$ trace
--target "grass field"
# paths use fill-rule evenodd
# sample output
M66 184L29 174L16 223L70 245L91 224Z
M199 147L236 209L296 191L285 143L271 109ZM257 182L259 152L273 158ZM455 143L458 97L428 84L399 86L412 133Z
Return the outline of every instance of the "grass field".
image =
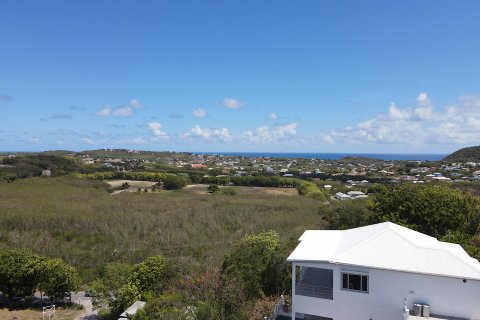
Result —
M0 309L0 319L5 320L42 320L42 310L27 309L21 310L16 310ZM55 317L52 319L59 320L73 320L77 318L85 312L82 310L66 309L58 308L55 313Z
M234 243L247 233L274 230L279 232L283 241L295 239L306 229L317 227L320 220L317 213L319 204L317 200L292 194L293 189L287 189L290 195L272 195L268 190L244 189L233 196L217 194L198 193L188 189L183 191L163 191L156 193L123 193L112 196L108 191L109 185L102 182L63 177L59 178L31 178L0 184L0 247L31 248L34 252L53 257L61 257L78 269L85 281L91 280L98 271L98 267L107 262L119 261L137 263L148 256L162 254L175 260L180 268L200 268L212 264L218 264Z

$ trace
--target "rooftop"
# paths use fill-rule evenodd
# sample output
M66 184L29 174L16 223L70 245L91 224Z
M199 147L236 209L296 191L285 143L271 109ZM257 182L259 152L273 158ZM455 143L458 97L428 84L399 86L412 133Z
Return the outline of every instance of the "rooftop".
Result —
M467 254L460 245L438 241L437 239L390 222L385 222L363 227L345 230L307 230L300 238L300 243L288 258L288 261L301 262L323 262L390 270L436 275L467 279L480 280L480 262Z

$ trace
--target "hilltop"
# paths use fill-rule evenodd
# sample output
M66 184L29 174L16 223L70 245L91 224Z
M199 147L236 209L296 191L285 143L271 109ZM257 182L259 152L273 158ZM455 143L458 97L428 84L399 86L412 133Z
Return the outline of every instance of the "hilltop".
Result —
M443 159L443 161L452 163L457 162L480 162L480 146L474 146L472 147L468 147L460 149L452 153Z

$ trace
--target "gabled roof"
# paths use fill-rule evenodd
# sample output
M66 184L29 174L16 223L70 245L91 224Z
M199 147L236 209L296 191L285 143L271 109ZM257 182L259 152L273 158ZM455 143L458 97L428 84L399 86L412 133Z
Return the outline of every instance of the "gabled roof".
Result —
M345 230L307 230L300 238L300 243L288 258L288 261L297 262L326 262L330 263L426 274L480 280L480 262L467 254L460 245L438 241L437 239L390 222L386 222L363 227Z

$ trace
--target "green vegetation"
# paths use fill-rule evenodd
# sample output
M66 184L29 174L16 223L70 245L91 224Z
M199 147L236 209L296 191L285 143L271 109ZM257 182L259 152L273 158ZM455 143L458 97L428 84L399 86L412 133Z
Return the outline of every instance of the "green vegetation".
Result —
M317 184L311 182L307 182L305 181L300 184L297 188L299 195L302 195L310 197L315 199L322 200L326 200L327 198L328 193L323 189L323 190L318 188Z
M150 256L163 255L178 261L178 265L188 270L201 269L206 262L219 265L232 245L247 233L276 230L284 241L292 237L296 239L306 228L314 228L318 220L317 208L320 201L306 197L293 196L279 196L258 193L216 197L184 191L165 191L158 193L122 193L114 196L108 192L109 186L101 181L60 177L51 179L33 178L18 180L11 183L0 183L0 248L30 248L36 253L48 256L61 258L77 268L86 283L96 279L106 264L116 262L135 264Z
M36 290L40 290L52 299L63 298L67 293L79 289L81 281L79 276L76 270L61 260L57 258L52 259L34 254L27 250L17 249L2 249L0 253L0 291L5 294L10 298L17 296L24 297L31 296Z
M480 146L471 146L473 147L468 147L460 149L454 152L443 159L442 161L450 163L467 162L480 162Z
M270 231L265 233L255 234L248 234L242 240L226 257L223 264L223 269L228 276L238 280L242 283L247 297L256 298L264 296L276 295L285 291L289 283L289 277L288 265L285 259L285 254L281 249L280 239L278 233Z
M346 229L386 221L390 221L446 241L450 238L450 241L461 244L470 255L480 259L480 202L479 198L452 188L447 185L435 184L416 185L412 184L400 184L379 189L372 200L353 201L337 203L331 206L323 206L319 209L321 215L331 229Z
M40 176L44 170L50 170L52 175L55 176L63 175L70 172L80 172L82 169L81 165L76 160L59 156L44 154L40 154L38 155L33 155L21 157L5 158L2 160L4 166L0 168L0 180L12 181L18 178L24 178L34 176Z

